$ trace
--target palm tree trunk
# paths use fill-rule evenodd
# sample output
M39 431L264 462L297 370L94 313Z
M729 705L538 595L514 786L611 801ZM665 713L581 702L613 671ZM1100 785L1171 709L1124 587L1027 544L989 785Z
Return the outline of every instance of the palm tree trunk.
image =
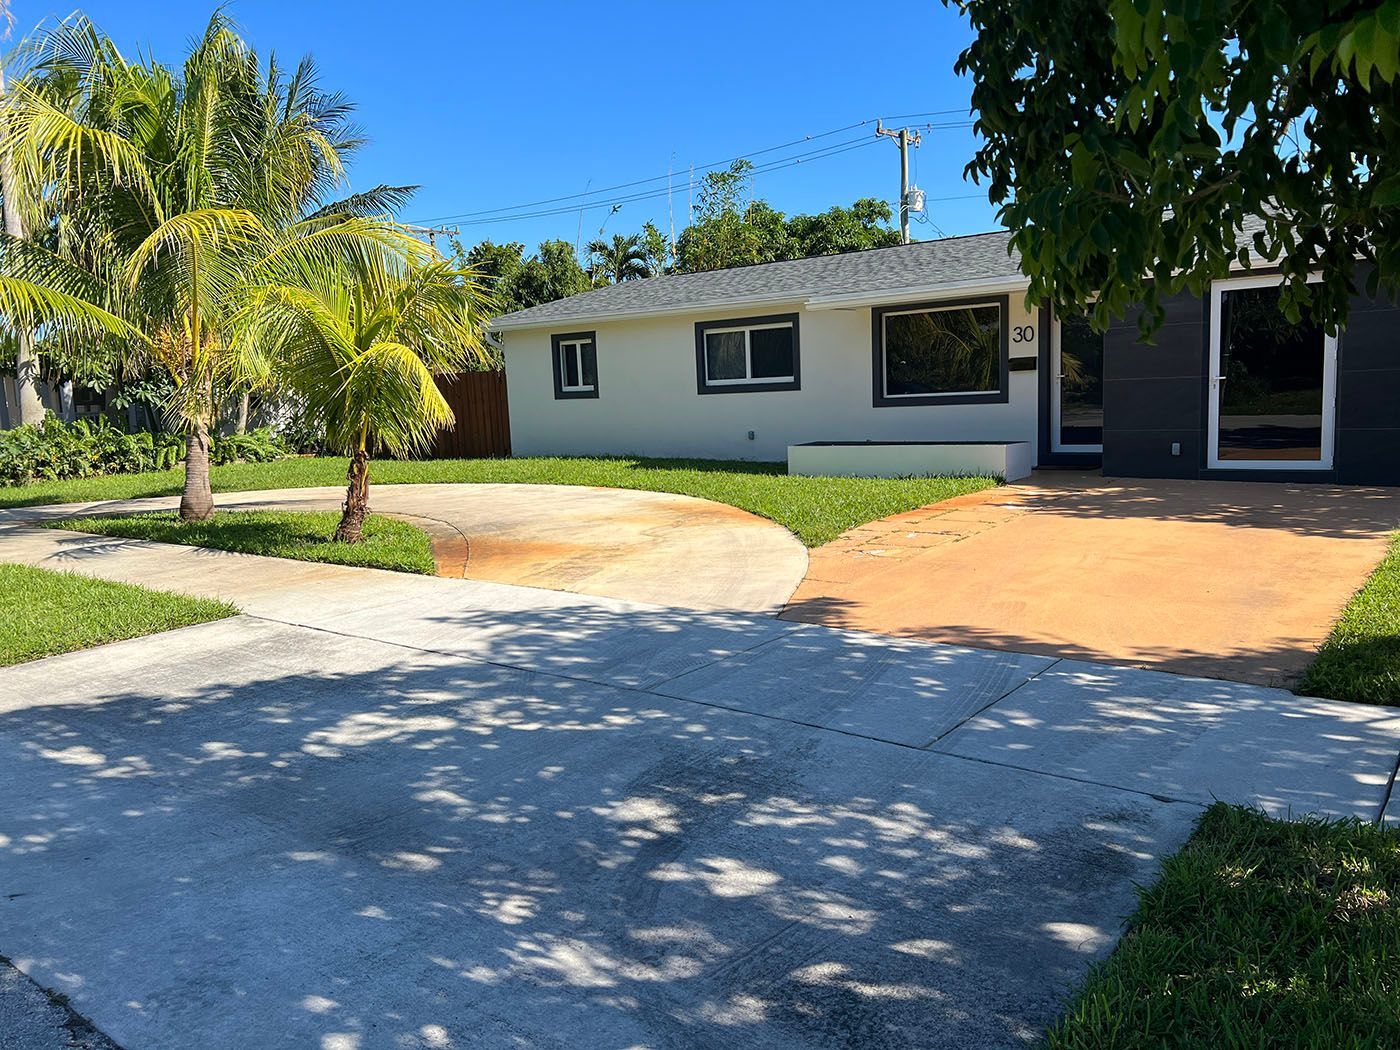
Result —
M362 527L368 513L369 463L367 451L362 447L353 454L347 473L347 492L341 520L333 537L333 541L355 544L363 541Z
M38 362L33 346L33 333L22 327L17 331L16 384L19 424L41 424L46 413L39 391L40 380ZM0 192L3 196L3 213L5 232L20 240L25 238L24 222L20 211L12 161L8 149L0 153ZM0 136L8 136L8 120L4 107L5 84L3 70L0 70Z
M235 430L238 435L246 434L250 411L250 392L244 391L241 396Z
M214 511L209 471L210 438L207 426L201 419L193 427L187 441L187 453L185 465L185 479L180 504L180 516L182 520L202 522L213 519Z

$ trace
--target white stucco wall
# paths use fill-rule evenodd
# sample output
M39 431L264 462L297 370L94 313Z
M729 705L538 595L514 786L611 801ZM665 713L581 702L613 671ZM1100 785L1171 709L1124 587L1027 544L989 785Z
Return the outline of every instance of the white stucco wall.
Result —
M871 308L809 310L796 304L741 308L611 322L563 324L554 329L515 330L503 333L513 451L517 455L629 454L783 461L788 445L814 441L890 440L967 441L1024 441L1037 448L1038 387L1036 371L1010 372L1007 404L872 407ZM696 322L794 312L799 313L801 390L697 394L694 328ZM554 399L550 334L591 329L595 331L599 392L597 399ZM1008 332L1027 324L1037 329L1034 341L1011 345L1010 357L1035 355L1040 319L1025 310L1020 293L1009 296Z

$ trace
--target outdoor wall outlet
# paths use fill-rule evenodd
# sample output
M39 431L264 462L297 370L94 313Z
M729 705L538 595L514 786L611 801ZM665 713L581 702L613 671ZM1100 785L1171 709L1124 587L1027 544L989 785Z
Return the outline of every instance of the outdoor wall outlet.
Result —
M1171 445L1171 456L1181 456L1181 442L1173 442Z
M755 439L755 431L749 430L747 433L747 439L751 441Z

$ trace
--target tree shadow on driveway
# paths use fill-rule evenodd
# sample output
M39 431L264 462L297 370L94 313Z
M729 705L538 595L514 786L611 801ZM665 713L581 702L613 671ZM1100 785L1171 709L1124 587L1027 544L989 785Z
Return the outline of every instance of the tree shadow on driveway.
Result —
M240 617L180 634L16 668L0 677L0 791L0 949L124 1045L391 1047L433 1046L942 1047L1021 1045L1035 1038L1090 960L1105 954L1159 857L1184 841L1197 808L608 685ZM665 618L630 615L612 626L636 633L669 631ZM529 625L516 622L515 646L530 649Z

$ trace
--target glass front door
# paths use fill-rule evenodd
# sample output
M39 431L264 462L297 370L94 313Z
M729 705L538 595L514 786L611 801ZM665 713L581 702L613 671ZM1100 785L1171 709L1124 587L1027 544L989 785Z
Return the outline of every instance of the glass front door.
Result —
M1278 469L1326 469L1332 465L1335 342L1306 312L1298 322L1290 322L1279 308L1280 288L1277 278L1254 278L1216 283L1212 292L1210 466L1221 468Z
M1104 337L1092 330L1087 318L1077 317L1058 322L1053 328L1051 373L1054 385L1051 400L1052 451L1060 452L1103 452L1103 391Z

